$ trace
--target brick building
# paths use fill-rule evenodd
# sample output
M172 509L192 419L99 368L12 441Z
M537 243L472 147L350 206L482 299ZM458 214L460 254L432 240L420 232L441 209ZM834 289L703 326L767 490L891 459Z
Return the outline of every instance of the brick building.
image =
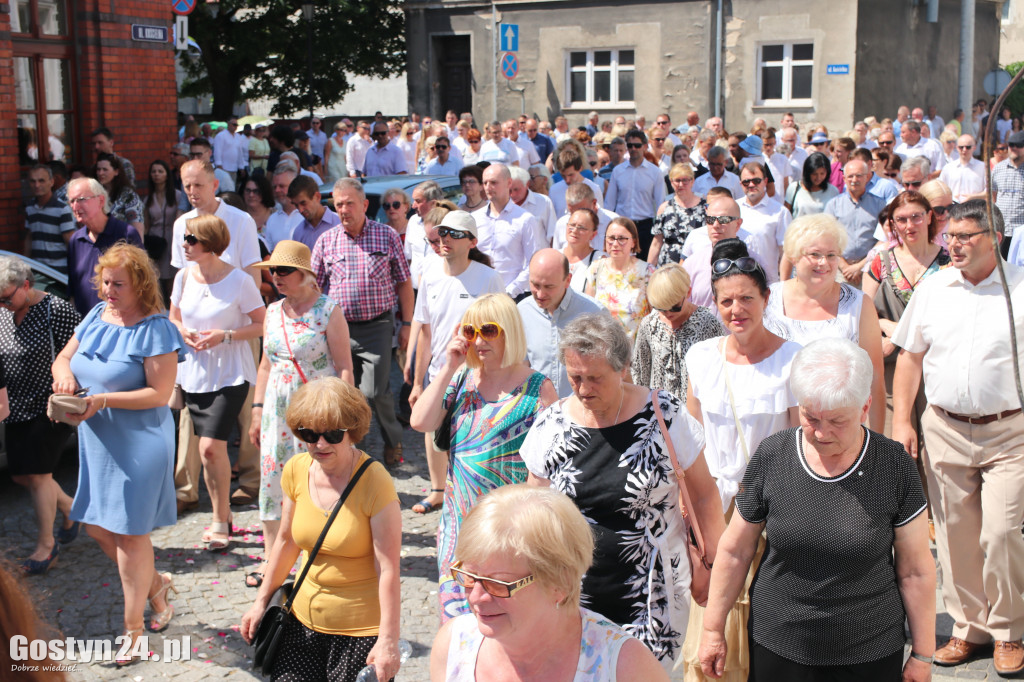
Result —
M115 151L133 162L142 188L149 164L156 158L167 160L170 145L175 141L177 97L174 68L176 56L173 43L134 40L132 24L166 27L169 37L173 24L170 0L0 0L0 107L0 248L20 251L23 237L23 180L26 169L38 160L60 159L68 164L93 162L90 132L103 125L115 132Z

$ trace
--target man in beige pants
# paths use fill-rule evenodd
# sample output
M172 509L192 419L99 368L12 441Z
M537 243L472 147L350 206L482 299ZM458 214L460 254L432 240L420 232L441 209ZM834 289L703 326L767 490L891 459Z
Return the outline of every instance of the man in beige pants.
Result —
M1024 420L1015 385L1006 306L996 265L1000 256L990 237L984 201L975 200L950 206L950 221L945 237L954 267L932 274L916 290L891 340L902 348L895 369L893 435L915 458L918 453L918 435L910 417L922 375L929 405L920 422L928 444L925 467L936 533L936 546L943 577L943 600L954 622L951 639L934 653L935 664L950 666L963 664L994 639L993 665L1000 676L1024 671L1024 538L1021 533L1024 508ZM1013 302L1017 337L1024 343L1024 269L1004 262L1006 280ZM994 207L995 230L1002 240L1003 217Z

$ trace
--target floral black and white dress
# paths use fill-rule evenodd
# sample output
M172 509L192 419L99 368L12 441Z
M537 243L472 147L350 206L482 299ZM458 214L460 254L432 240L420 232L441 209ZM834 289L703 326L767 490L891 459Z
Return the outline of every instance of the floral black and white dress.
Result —
M660 252L657 266L661 267L667 264L680 262L683 258L683 245L687 237L692 231L705 225L707 202L702 198L694 208L687 208L679 204L674 195L668 198L666 210L656 217L651 231L653 236L661 235L664 239L664 243Z
M550 481L551 487L571 497L595 531L594 563L582 582L582 605L608 618L645 644L670 672L681 649L689 614L690 574L681 515L678 506L678 490L665 442L651 402L629 420L607 428L589 428L576 423L566 410L564 399L541 412L519 451L531 474ZM704 431L672 394L657 390L657 396L681 467L689 469L704 447Z

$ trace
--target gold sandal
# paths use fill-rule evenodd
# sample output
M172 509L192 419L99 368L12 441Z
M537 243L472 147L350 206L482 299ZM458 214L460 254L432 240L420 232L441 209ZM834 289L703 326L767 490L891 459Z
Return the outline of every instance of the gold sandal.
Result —
M170 573L161 573L160 577L162 585L154 595L148 599L149 605L154 612L148 629L153 632L160 632L166 629L174 615L174 607L168 600L166 609L162 612L157 612L153 601L163 596L168 595L171 591L178 595L178 591L173 583L173 579Z
M130 644L127 650L127 654L123 656L118 656L115 660L116 666L120 668L127 666L142 658L134 656L131 652L134 650L137 639L136 635L141 634L144 630L140 628L138 629L130 629L125 631L122 636L130 638Z

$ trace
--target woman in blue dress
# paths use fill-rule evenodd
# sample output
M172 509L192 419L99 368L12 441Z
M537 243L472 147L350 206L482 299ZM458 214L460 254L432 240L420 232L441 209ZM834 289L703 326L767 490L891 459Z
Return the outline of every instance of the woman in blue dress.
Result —
M165 315L157 274L145 250L121 242L100 256L93 281L101 301L88 313L53 365L53 389L56 394L87 393L85 411L74 417L78 423L80 468L77 490L69 517L86 525L87 532L117 564L124 593L124 628L133 645L143 630L144 612L147 599L153 615L148 627L153 631L165 630L175 610L167 600L167 592L174 589L170 574L156 573L150 533L154 528L176 523L175 491L173 486L174 430L168 405L184 345L181 335ZM117 659L118 666L133 662L132 655Z

